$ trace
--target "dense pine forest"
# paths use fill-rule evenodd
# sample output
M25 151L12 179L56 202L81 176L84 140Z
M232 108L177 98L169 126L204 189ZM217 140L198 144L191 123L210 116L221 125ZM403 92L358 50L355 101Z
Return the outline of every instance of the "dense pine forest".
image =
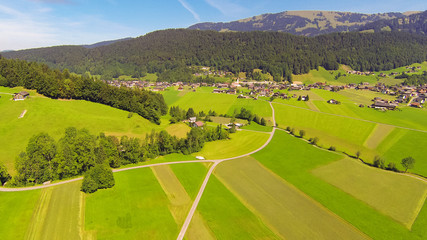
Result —
M71 73L66 69L62 71L58 70L51 70L47 65L19 60L10 60L0 57L0 86L11 87L21 86L30 89L35 89L39 93L51 98L78 99L82 99L107 105L124 110L134 112L147 119L158 124L160 123L160 116L166 114L168 109L162 95L149 91L125 88L120 88L109 86L105 82L94 79L85 73L81 76Z
M346 64L356 70L365 71L377 71L386 70L427 60L427 37L408 33L392 32L368 33L337 33L318 36L312 38L277 32L233 32L221 33L213 31L207 31L178 29L153 32L141 37L105 46L89 49L77 46L63 46L19 51L4 53L5 57L42 62L61 70L67 68L72 72L81 73L89 72L93 74L102 75L103 80L125 74L130 75L143 72L156 73L162 73L168 70L181 72L190 65L208 66L221 70L230 71L234 73L250 71L254 69L261 69L272 74L275 80L291 80L291 74L302 74L321 66L331 70L338 68L339 64Z

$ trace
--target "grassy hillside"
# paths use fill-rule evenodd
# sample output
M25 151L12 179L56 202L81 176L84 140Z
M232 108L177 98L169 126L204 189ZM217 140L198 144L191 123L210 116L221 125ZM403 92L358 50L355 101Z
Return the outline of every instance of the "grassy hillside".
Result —
M306 139L318 137L320 145L326 148L333 146L338 150L353 155L360 150L362 159L371 163L376 155L384 157L387 162L394 162L400 169L400 162L404 157L411 156L415 157L417 162L413 171L423 175L427 175L427 166L423 156L427 153L423 146L426 144L427 128L427 111L423 109L416 109L404 106L400 106L400 111L391 111L383 112L367 108L359 108L359 104L371 105L373 97L380 97L391 100L390 96L369 91L348 89L337 93L321 90L311 90L319 99L310 98L310 102L304 102L305 106L294 104L298 101L293 100L275 100L274 107L276 111L276 120L281 128L291 127L296 129L295 133L302 129L306 131ZM339 105L327 104L325 99L336 99L342 103Z
M382 83L389 85L393 85L402 83L403 81L399 79L394 79L394 77L379 77L380 73L388 74L395 73L402 73L409 70L405 67L407 66L378 72L374 72L374 75L364 76L365 75L348 74L346 70L352 70L349 66L341 65L339 69L334 71L329 71L322 67L317 68L319 69L310 70L309 73L296 75L292 75L293 82L300 82L304 84L312 84L318 82L326 83L332 85L345 85L351 83L357 84L361 82L367 82L371 84ZM427 71L427 61L422 63L415 63L408 66L409 67L420 67L416 73L408 73L411 74L422 74L423 71ZM340 73L340 77L336 76Z
M46 132L55 138L62 136L66 127L87 128L93 134L104 133L117 136L126 135L134 137L143 137L145 134L153 129L159 129L163 127L154 124L136 114L128 119L128 112L116 109L108 106L85 101L65 101L49 99L37 94L33 91L29 91L31 95L30 98L23 101L11 101L12 96L4 93L12 93L21 91L21 88L9 89L11 88L0 87L0 111L2 114L0 121L0 161L4 163L13 173L15 157L24 150L30 138L35 134L42 132ZM24 110L28 110L23 118L18 118Z

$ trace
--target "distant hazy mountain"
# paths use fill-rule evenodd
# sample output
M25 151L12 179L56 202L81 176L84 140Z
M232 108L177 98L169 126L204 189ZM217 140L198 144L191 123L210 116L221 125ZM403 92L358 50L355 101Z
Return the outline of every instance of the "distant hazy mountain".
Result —
M114 43L123 41L133 39L130 37L121 39L114 40L104 41L89 45L83 45L81 46L89 49L103 46L106 46Z
M404 17L415 12L399 13L388 13L366 14L345 12L323 11L287 11L274 14L265 14L245 19L225 23L223 22L215 23L209 22L196 24L189 27L191 29L226 31L272 31L285 32L298 35L313 36L329 33L336 32L356 31L361 27L367 24L380 20L387 20Z
M385 31L402 31L420 34L427 35L427 11L424 12L388 20L381 20L367 24L359 29L363 31L367 31L372 30L376 32Z

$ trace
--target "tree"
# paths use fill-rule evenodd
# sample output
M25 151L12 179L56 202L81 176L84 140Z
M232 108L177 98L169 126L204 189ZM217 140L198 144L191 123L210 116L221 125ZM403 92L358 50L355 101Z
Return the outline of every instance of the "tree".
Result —
M94 181L90 175L85 175L83 179L82 185L81 187L81 191L87 193L92 193L97 191L98 190L98 186L96 182Z
M81 191L88 193L92 193L100 189L110 188L114 186L115 182L112 170L107 165L103 164L96 164L95 166L91 168L85 173L81 188Z
M46 133L41 133L34 136L30 139L25 152L21 153L16 160L15 167L18 173L18 178L25 182L31 180L37 183L42 183L49 180L53 179L53 160L56 154L56 145L54 139Z
M1 186L9 180L11 179L11 177L8 172L7 169L4 165L5 164L0 163L0 186Z
M260 125L265 126L266 126L266 122L267 123L265 119L263 118L261 118Z
M302 139L305 135L305 130L300 130L299 133L299 134Z
M375 167L385 169L386 165L385 167L385 163L384 159L383 159L379 156L375 156L373 163L373 164Z
M317 146L319 139L318 137L314 137L316 138L312 138L311 141L312 144Z
M412 169L413 168L415 163L415 159L413 157L409 156L410 157L405 157L407 158L402 159L401 163L404 168L406 173L408 169Z
M396 168L396 164L394 162L390 162L388 165L388 167L387 167L389 170L397 172L399 170Z
M193 108L189 108L186 114L186 118L189 119L191 117L195 117L196 115Z
M360 150L359 152L358 150L355 154L355 155L358 160L361 154Z

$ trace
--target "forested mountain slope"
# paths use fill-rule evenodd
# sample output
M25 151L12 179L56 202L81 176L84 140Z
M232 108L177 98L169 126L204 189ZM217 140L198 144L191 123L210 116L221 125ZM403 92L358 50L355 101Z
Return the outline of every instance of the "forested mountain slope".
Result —
M80 46L63 46L2 53L4 57L41 62L60 69L68 68L71 72L82 73L89 71L93 74L103 75L105 79L124 74L133 74L137 72L162 72L169 69L182 69L192 65L202 65L233 72L248 71L259 68L272 74L275 80L286 79L292 74L306 73L310 70L322 66L328 69L337 69L339 64L346 64L356 70L365 71L376 71L390 69L427 60L427 38L418 35L396 32L364 33L336 33L319 36L312 38L277 32L222 32L178 29L157 31L137 38L91 49L87 49Z

